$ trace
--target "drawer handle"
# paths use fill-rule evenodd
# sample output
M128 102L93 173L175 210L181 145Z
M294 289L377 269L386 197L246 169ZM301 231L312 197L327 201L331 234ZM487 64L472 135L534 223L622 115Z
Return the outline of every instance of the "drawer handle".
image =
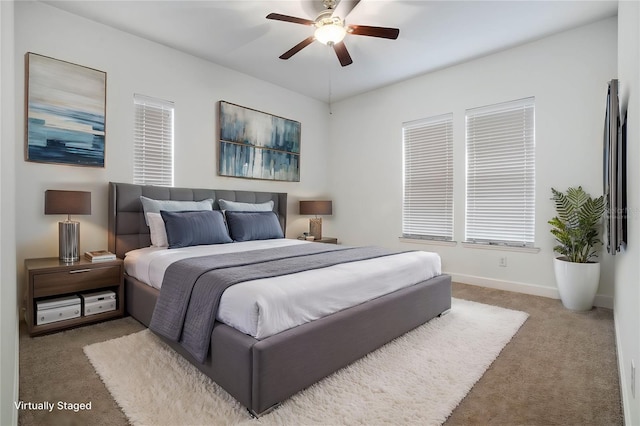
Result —
M88 269L84 269L72 270L68 272L71 274L78 273L82 273L91 271L91 269L87 268Z

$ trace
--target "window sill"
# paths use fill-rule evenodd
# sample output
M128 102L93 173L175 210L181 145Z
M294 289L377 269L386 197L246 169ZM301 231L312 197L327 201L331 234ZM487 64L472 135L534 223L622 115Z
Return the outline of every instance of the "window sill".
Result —
M533 247L518 247L505 245L491 244L476 243L466 242L462 242L462 246L466 248L481 249L492 250L507 251L525 253L539 253L541 248Z
M458 242L454 241L435 240L427 239L419 239L411 238L399 237L399 241L404 243L421 244L426 245L449 246L456 246Z

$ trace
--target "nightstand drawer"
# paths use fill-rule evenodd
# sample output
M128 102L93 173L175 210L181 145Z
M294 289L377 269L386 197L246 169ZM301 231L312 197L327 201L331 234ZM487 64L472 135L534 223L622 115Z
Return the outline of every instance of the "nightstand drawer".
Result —
M33 297L42 297L61 294L76 292L80 290L87 290L109 286L115 286L120 284L121 274L121 266L117 265L99 267L80 267L64 271L60 271L33 275Z

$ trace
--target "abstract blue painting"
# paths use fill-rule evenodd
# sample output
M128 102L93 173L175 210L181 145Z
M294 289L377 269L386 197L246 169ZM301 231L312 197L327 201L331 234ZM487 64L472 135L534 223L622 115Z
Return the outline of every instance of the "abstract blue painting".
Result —
M26 157L28 161L100 167L104 167L105 153L106 73L86 67L28 52L26 56L27 80L27 108Z
M220 175L246 178L300 182L300 155L301 123L223 101L219 102L219 164L218 171Z

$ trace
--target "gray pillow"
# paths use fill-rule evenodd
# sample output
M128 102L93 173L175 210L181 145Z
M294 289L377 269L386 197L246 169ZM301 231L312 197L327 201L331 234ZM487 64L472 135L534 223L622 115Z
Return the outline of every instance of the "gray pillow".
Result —
M213 210L213 199L207 199L199 201L160 200L157 200L142 196L140 196L144 212L145 222L148 225L147 213L151 212L156 213L160 213L161 210L168 211L185 211L208 210Z
M169 246L169 249L200 245L228 243L232 242L225 225L223 216L221 212L216 210L200 211L172 212L161 210L160 213L164 222Z
M273 212L244 212L226 211L226 219L230 235L233 240L239 242L243 241L260 240L280 238L285 238L277 215Z
M238 202L219 199L218 201L221 210L228 211L242 211L246 212L263 211L273 211L274 202L272 200L262 203L252 203Z

